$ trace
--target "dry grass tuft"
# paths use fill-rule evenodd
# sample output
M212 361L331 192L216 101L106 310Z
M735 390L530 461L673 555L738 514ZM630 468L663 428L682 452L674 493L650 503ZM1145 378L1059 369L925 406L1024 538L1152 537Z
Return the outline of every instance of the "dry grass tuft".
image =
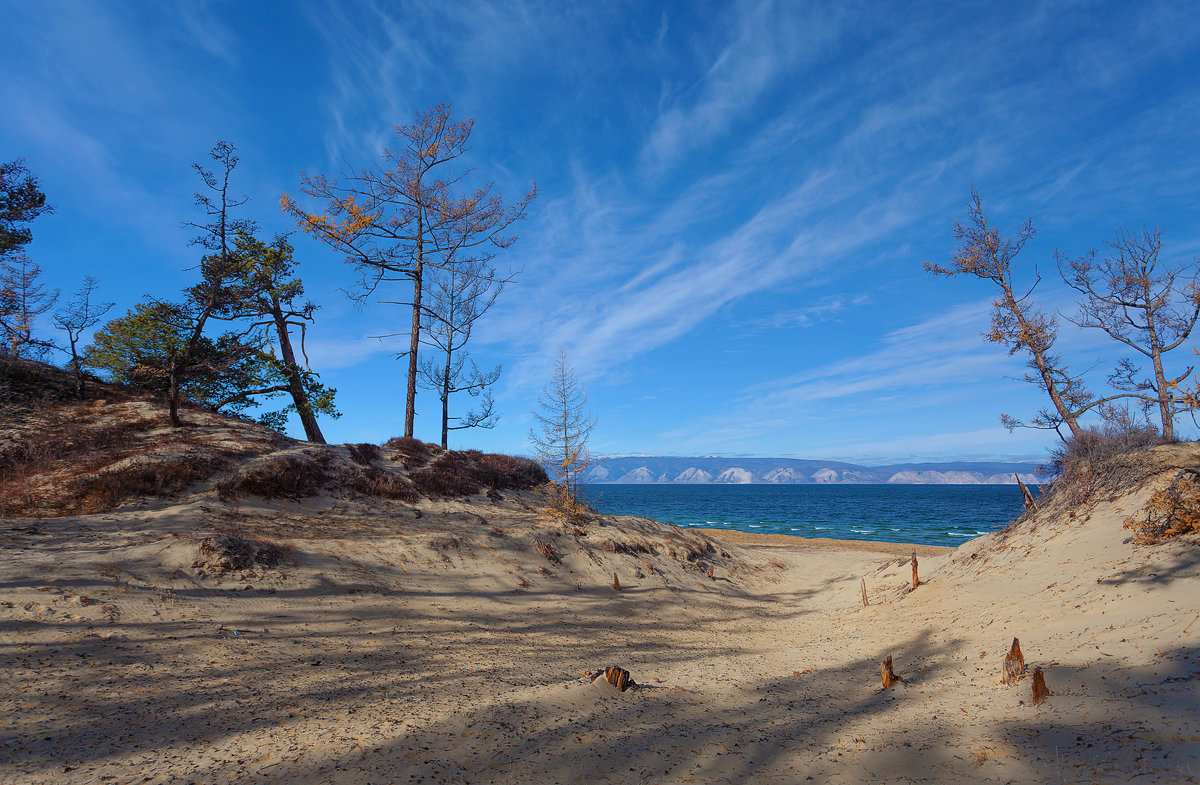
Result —
M317 495L331 480L328 470L329 455L321 453L314 455L307 454L274 456L221 480L216 487L218 495L226 501L252 495L267 499L278 498L298 499Z
M1130 490L1154 474L1153 462L1146 460L1145 453L1148 449L1166 443L1152 427L1124 424L1117 424L1100 429L1091 428L1061 444L1051 452L1051 461L1038 470L1041 475L1055 478L1049 489L1039 501L1038 507L1059 506L1070 511L1075 511L1101 499L1112 499Z
M471 451L447 451L439 455L426 466L411 473L410 478L422 494L431 498L468 496L488 490L520 490L529 489L548 481L544 470L536 463L527 459Z
M410 437L395 437L384 443L383 447L393 452L391 459L399 462L407 469L413 469L423 465L429 460L431 456L441 451L441 447Z
M601 543L601 547L608 553L629 555L646 554L654 555L658 552L653 543L644 541L625 542L609 539Z
M201 541L199 549L204 559L193 564L194 567L202 567L216 573L248 570L256 566L265 567L276 567L290 557L292 552L289 547L280 543L248 538L235 532L219 531Z
M534 537L533 543L536 550L545 558L552 563L558 564L562 561L559 556L554 550L551 543L548 541L544 542Z
M351 459L355 462L365 466L370 466L374 461L378 460L381 454L381 449L378 445L367 443L357 444L345 445Z
M413 483L398 473L377 467L372 466L354 473L349 480L349 487L361 494L377 497L397 500L409 503L416 503L421 497Z
M191 455L163 460L133 461L101 471L92 477L77 478L72 484L77 491L77 501L72 512L87 514L103 512L114 509L127 499L137 496L162 496L177 493L210 477L227 464L226 460L216 456Z

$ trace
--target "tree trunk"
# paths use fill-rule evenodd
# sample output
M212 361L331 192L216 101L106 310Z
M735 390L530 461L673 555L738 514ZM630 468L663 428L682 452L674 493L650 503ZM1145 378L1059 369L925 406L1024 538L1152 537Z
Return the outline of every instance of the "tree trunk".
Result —
M283 316L278 301L273 301L273 316L277 330L284 367L284 372L294 404L305 431L307 441L320 444L326 443L304 389L303 382L290 340L286 322Z
M441 423L441 445L443 449L448 449L448 402L450 383L451 364L452 356L450 351L446 351L446 363L443 375L441 391L442 416Z
M413 273L414 292L412 304L412 318L407 386L405 421L405 436L412 439L414 433L417 369L420 334L420 326L423 274L423 227L420 211L418 209L417 238L417 253Z
M1012 645L1009 652L1005 657L1002 670L1002 677L1004 685L1010 685L1016 682L1025 672L1025 662L1018 639L1014 637Z
M1042 703L1050 694L1045 683L1044 673L1041 668L1035 668L1033 672L1032 685L1032 699L1035 706Z
M169 372L168 396L169 414L169 421L171 426L179 428L182 424L178 412L179 407L180 391L176 366L172 361Z
M894 672L893 667L892 656L888 655L880 664L882 687L885 689L889 688L898 682L902 681Z
M1156 341L1152 358L1155 375L1155 381L1162 425L1162 437L1169 442L1174 442L1172 396L1163 369L1161 357L1161 352L1157 351Z

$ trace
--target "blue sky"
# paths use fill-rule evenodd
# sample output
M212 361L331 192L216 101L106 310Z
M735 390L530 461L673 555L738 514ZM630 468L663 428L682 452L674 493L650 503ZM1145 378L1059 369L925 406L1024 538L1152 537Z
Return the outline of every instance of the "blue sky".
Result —
M375 161L395 125L442 100L476 121L470 163L514 200L536 180L540 192L514 246L497 259L521 275L475 332L479 364L503 363L497 429L452 433L452 445L524 453L532 404L561 346L588 388L599 423L591 444L596 453L783 455L860 461L1038 457L1053 440L1042 431L1005 432L998 412L1027 416L1042 404L1035 388L1016 382L1022 363L983 341L991 293L981 282L931 277L920 264L948 261L954 246L951 228L975 185L991 218L1010 231L1031 216L1040 231L1021 256L1025 279L1042 272L1041 303L1070 312L1073 301L1054 273L1053 250L1079 254L1111 238L1116 227L1162 226L1165 256L1190 262L1200 250L1200 29L1188 3L623 3L23 2L0 0L0 160L24 156L58 211L36 222L31 250L51 284L69 293L91 271L122 313L146 293L167 298L192 281L197 252L181 222L199 218L191 198L199 183L190 167L220 138L240 148L235 188L251 197L245 213L270 233L295 228L276 206L282 191L296 196L299 172L326 173ZM341 291L356 279L336 253L297 236L297 256L310 296L323 307L307 347L315 371L338 389L343 418L323 425L332 441L379 441L403 432L403 364L391 357L400 344L369 338L402 329L408 318L395 306L373 304L357 312ZM1115 352L1099 334L1064 329L1058 348L1100 384ZM427 390L418 395L417 436L437 439L437 399Z

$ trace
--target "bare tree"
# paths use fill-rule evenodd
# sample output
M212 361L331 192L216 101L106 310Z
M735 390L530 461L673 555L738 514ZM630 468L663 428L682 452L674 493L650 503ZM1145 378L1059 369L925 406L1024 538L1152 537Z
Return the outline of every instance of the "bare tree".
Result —
M954 222L954 234L957 245L954 261L948 267L927 263L923 267L930 273L947 276L970 275L992 283L998 293L993 303L991 330L983 335L985 340L1007 346L1010 355L1026 353L1029 371L1022 379L1035 385L1049 396L1053 409L1040 409L1028 425L1006 414L1000 416L1007 428L1028 427L1056 430L1062 437L1060 427L1065 423L1074 438L1084 433L1077 419L1091 408L1123 396L1096 399L1079 376L1073 375L1060 357L1052 352L1057 336L1057 325L1055 317L1040 310L1031 298L1040 278L1035 269L1033 283L1021 294L1014 288L1012 262L1036 231L1031 220L1027 220L1013 237L1003 237L985 218L978 191L972 187L967 223Z
M1169 376L1164 368L1163 355L1185 343L1200 316L1200 291L1197 287L1196 260L1189 264L1160 264L1161 231L1157 228L1138 232L1118 231L1114 240L1106 243L1108 252L1101 258L1095 249L1078 258L1069 258L1060 252L1057 256L1059 270L1065 282L1082 295L1078 313L1071 321L1080 326L1102 330L1112 338L1148 358L1152 371L1149 378L1138 378L1142 372L1129 357L1122 358L1108 380L1115 388L1128 392L1147 406L1158 408L1162 437L1174 440L1174 418L1183 403L1175 388L1193 371L1191 365L1178 375Z
M427 267L447 267L454 258L472 250L477 258L490 259L495 250L509 247L517 238L507 230L525 215L527 206L536 195L536 186L517 203L507 207L491 181L461 196L455 191L472 170L452 171L452 164L467 153L474 120L451 121L449 104L442 104L416 114L412 125L394 127L402 147L383 151L384 164L356 170L347 167L340 179L301 174L301 192L325 201L327 213L306 213L284 193L280 207L297 219L301 228L346 255L346 261L356 267L362 277L355 298L364 304L382 285L406 281L413 287L410 301L382 301L411 307L411 322L408 364L404 436L413 436L423 295Z
M78 344L84 332L98 324L105 314L115 305L112 301L104 303L95 301L93 296L100 282L93 276L87 274L73 299L55 313L53 319L57 328L67 333L70 357L69 365L75 377L76 395L82 395L83 383L83 373Z
M3 340L3 350L14 356L31 356L41 357L49 350L55 348L52 342L33 337L33 330L37 317L52 309L61 293L58 289L50 291L40 282L41 268L21 250L8 257L0 256L0 336Z
M587 408L587 394L568 362L564 351L560 350L557 356L551 381L543 388L537 400L537 407L533 412L536 424L529 434L529 440L539 460L550 465L553 471L556 507L568 519L577 516L581 506L578 493L582 473L589 463L587 441L596 424L596 419Z
M502 369L500 365L485 373L480 371L465 349L476 321L492 307L505 284L485 261L476 258L455 262L437 271L431 278L422 320L422 341L438 350L438 357L423 360L419 367L419 380L422 385L436 392L441 403L441 447L448 448L448 431L475 427L492 428L498 420L490 387L498 380ZM459 391L481 399L479 406L458 417L449 417L450 396Z

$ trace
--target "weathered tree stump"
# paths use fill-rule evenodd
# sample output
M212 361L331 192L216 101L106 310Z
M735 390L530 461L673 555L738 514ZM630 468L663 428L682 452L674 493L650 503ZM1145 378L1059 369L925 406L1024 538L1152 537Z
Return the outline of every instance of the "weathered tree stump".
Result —
M629 687L636 686L630 675L629 671L615 666L608 666L603 673L606 680L620 691L625 692Z
M868 598L867 591L865 584L865 577L861 579L861 587L863 606L865 607L869 606L869 602Z
M621 588L618 576L615 572L614 575L612 587L616 591L621 591Z
M1014 683L1024 675L1026 667L1025 662L1018 639L1015 636L1010 650L1004 659L1002 676L1004 685L1010 685Z
M918 567L918 560L915 551L914 551L911 558L912 574L912 590L915 590L919 586Z
M1044 674L1041 668L1034 667L1032 678L1032 698L1035 705L1042 703L1051 694L1046 686L1045 681Z
M1027 510L1035 510L1036 506L1035 501L1031 493L1023 482L1018 474L1014 473L1014 476L1024 497L1024 505Z
M890 688L896 683L903 680L894 673L892 661L892 656L888 655L880 664L882 685L884 689Z

